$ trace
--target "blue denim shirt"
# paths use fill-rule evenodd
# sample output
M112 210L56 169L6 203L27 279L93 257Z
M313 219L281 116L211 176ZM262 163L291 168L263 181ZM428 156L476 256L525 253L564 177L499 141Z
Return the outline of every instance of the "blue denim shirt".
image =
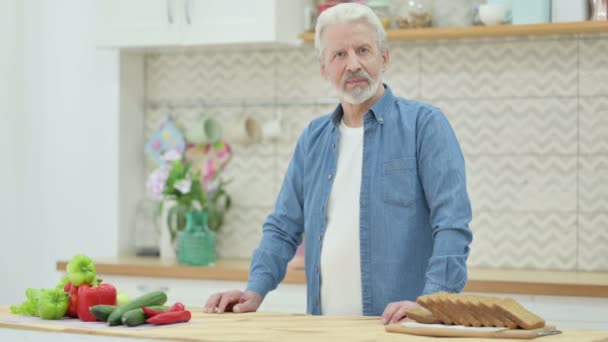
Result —
M466 188L464 159L457 139L444 114L438 109L427 104L395 97L387 85L384 94L364 116L363 164L360 197L360 257L363 315L381 315L388 303L406 300L414 301L419 295L441 291L460 292L467 282L466 261L473 236L468 226L473 216ZM312 121L299 138L274 209L263 224L263 236L259 246L253 254L247 290L258 292L263 298L270 290L275 289L285 276L287 264L294 255L304 232L306 237L305 252L307 287L307 313L321 314L320 291L320 258L326 226L326 209L336 170L339 138L339 126L343 113L340 104L334 112Z

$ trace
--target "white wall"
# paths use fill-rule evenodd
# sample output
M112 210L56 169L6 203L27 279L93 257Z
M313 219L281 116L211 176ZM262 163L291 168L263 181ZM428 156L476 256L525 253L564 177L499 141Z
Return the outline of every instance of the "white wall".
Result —
M0 303L11 303L21 300L26 287L51 287L59 280L55 270L55 261L69 258L76 253L85 253L94 257L117 255L118 235L118 185L119 56L117 51L97 51L93 44L94 7L92 1L70 0L47 1L25 0L10 0L11 7L0 10L0 45L10 49L12 65L1 67L2 80L7 70L10 84L0 83L2 95L8 93L3 89L23 81L23 87L8 92L12 102L0 101L2 112L17 112L0 124L3 146L13 146L12 141L24 141L19 150L9 152L10 159L18 161L15 168L2 169L2 186L9 182L9 192L1 191L2 217L1 230L11 232L0 239L0 257L3 273L10 270L9 282L3 282ZM22 39L3 27L22 29ZM12 197L17 197L21 189L23 194L20 203L8 203ZM18 102L20 92L23 96L23 103ZM7 179L15 179L13 185Z
M5 0L0 3L0 145L2 149L0 161L0 269L5 279L7 274L13 274L12 278L20 281L24 279L24 274L20 270L24 264L26 268L33 264L27 254L23 253L26 248L27 242L26 235L22 233L21 197L22 183L21 173L23 164L22 159L23 145L22 94L22 51L21 44L22 38L21 17L22 9L20 0ZM9 294L15 293L15 286L13 282L3 281L0 287L0 302L5 302L10 298ZM14 263L17 256L23 260L20 264Z

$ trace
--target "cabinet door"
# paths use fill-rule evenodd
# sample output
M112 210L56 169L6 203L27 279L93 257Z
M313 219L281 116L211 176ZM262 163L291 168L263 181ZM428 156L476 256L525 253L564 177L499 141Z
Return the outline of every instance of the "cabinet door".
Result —
M267 41L274 36L274 23L273 19L274 0L236 0L226 1L204 0L184 0L184 15L186 20L183 43L187 45L206 44L225 44L255 41L256 42Z
M303 31L304 6L305 2L301 0L236 0L226 1L204 0L184 0L184 10L186 22L184 26L183 45L212 44L257 43L270 43L284 41L296 41L298 33Z
M178 45L180 42L182 25L184 18L182 9L184 0L96 0L97 32L96 42L98 46L113 47L132 47Z

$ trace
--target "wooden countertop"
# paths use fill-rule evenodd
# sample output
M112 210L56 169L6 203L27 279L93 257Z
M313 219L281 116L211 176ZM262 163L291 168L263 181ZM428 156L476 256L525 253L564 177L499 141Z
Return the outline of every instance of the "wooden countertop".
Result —
M157 327L144 326L144 328L108 327L103 323L84 323L77 320L48 321L26 318L19 322L22 316L16 316L9 313L8 306L0 306L0 329L13 329L61 333L81 334L101 336L180 341L259 341L276 342L318 341L347 342L366 341L404 341L419 342L435 340L431 338L395 333L388 333L378 317L356 317L314 316L299 314L253 313L243 314L203 314L200 309L191 309L193 316L190 322L173 326ZM608 331L578 330L564 329L562 334L543 338L553 342L570 341L584 342L601 341L608 339ZM450 342L472 341L471 339L457 338L449 338ZM474 341L496 341L489 339L474 339ZM504 339L500 341L522 341Z
M490 269L469 268L469 280L465 288L467 292L507 293L518 294L599 297L608 297L608 272L582 272L560 271ZM220 259L214 267L195 267L179 265L175 260L167 260L156 258L127 257L119 258L95 259L98 274L153 277L199 279L210 280L245 281L248 279L250 260L246 259ZM289 270L283 282L294 284L304 284L306 280L304 270ZM64 271L68 261L57 261L56 270Z

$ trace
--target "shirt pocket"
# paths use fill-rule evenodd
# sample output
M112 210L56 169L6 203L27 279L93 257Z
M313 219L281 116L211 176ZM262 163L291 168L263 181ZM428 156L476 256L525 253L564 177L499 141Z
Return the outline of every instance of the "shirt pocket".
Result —
M417 174L417 164L415 156L406 158L396 159L384 162L382 166L383 200L386 203L406 207L412 206L417 196L418 179Z

